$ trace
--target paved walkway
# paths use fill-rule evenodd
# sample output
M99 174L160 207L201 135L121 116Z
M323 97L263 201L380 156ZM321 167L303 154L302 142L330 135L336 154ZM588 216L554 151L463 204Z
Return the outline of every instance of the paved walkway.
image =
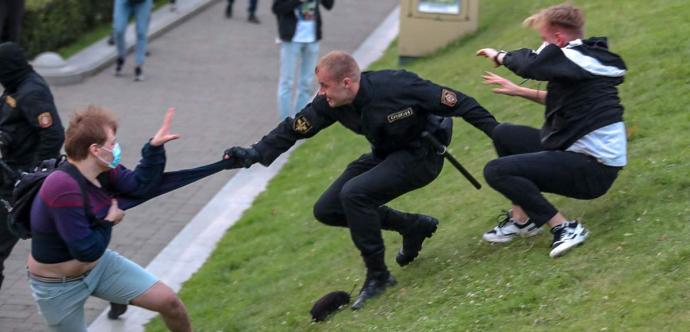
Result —
M258 26L245 23L241 1L235 5L236 18L228 21L223 16L224 3L217 3L151 43L151 55L144 68L147 80L140 83L131 83L131 74L123 78L113 78L109 69L77 85L53 88L64 123L72 109L90 103L111 107L119 116L121 124L117 137L124 147L123 162L133 166L138 160L139 147L156 131L166 107L173 106L178 109L173 130L184 137L168 146L168 169L185 168L217 160L224 149L232 144L247 145L257 140L277 123L275 100L278 66L278 46L274 42L276 31L275 20L270 11L270 1L260 1L258 14L263 23ZM233 176L234 172L225 172L149 203L129 212L126 219L115 231L111 247L142 265L146 266L222 187ZM321 53L334 49L354 50L397 4L397 0L340 0L332 12L324 12L324 39ZM5 286L0 292L0 331L43 331L43 323L34 306L23 272L23 266L31 244L27 240L18 245L7 263ZM92 299L87 302L87 321L93 320L107 304L102 300ZM125 69L128 74L133 70L131 56Z

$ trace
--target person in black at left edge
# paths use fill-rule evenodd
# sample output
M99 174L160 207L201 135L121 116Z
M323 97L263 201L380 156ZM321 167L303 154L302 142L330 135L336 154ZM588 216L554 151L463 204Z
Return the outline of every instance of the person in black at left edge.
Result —
M417 257L425 239L435 232L438 222L434 217L417 214L406 213L389 208L385 204L401 195L429 184L439 175L443 165L443 157L420 140L421 133L426 130L446 145L450 142L452 129L452 116L459 116L489 136L498 124L494 117L471 97L421 78L414 73L398 70L361 72L353 57L343 51L332 51L320 59L315 70L320 86L317 96L293 118L287 118L257 143L248 148L233 147L225 151L224 158L247 168L258 161L265 166L270 164L298 140L312 137L336 121L356 133L365 136L372 146L372 151L353 161L322 195L313 207L316 220L331 226L349 227L353 242L360 251L367 270L365 282L352 307L353 311L362 308L365 301L379 294L396 283L386 266L384 259L384 246L381 229L396 231L403 236L403 245L396 258L397 263L402 266L409 264Z
M15 172L27 171L44 159L57 158L64 140L64 130L48 85L40 75L36 73L28 62L22 49L14 42L0 43L0 83L5 90L0 98L0 147L1 159ZM8 230L7 213L4 205L0 204L0 288L4 278L2 274L4 263L19 239ZM0 198L9 200L12 194L13 184L12 176L3 170L0 182Z
M8 41L18 42L20 38L23 19L26 5L24 0L2 0L0 3L0 43Z

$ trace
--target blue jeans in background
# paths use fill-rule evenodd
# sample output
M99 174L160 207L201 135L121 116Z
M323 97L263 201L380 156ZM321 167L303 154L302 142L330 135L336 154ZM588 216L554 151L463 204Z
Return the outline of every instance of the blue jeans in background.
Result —
M310 102L314 94L314 70L317 63L319 51L319 42L305 43L287 42L283 41L281 44L280 61L280 76L278 90L278 109L280 120L293 116L303 108L306 104ZM293 89L298 68L299 74L297 84L296 103L292 104L293 96Z
M141 66L144 62L147 46L147 34L152 10L153 0L145 0L139 3L134 3L138 1L122 0L115 0L113 18L113 24L118 57L124 59L127 53L125 41L125 33L129 18L133 14L135 18L136 33L135 62L137 66Z

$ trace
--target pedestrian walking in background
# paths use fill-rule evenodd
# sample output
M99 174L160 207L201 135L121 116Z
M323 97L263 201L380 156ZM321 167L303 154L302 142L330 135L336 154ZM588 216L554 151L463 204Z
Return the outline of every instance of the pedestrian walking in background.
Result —
M256 16L256 12L258 4L258 0L248 0L248 16L247 21L251 23L260 24L260 20ZM233 8L234 0L227 0L227 4L225 12L226 18L231 18L233 15Z
M117 47L117 54L115 76L121 76L127 53L125 41L125 33L130 16L134 16L135 20L136 30L135 61L134 80L141 81L144 79L142 66L146 55L147 47L147 36L153 3L153 0L114 0L113 21L116 49Z
M281 120L294 115L310 101L314 94L313 71L318 60L319 48L319 42L322 37L322 22L320 12L320 5L329 10L334 6L334 0L273 0L272 10L277 19L279 37L281 41L280 54L280 75L278 87L278 112ZM296 91L294 100L292 95L296 85Z

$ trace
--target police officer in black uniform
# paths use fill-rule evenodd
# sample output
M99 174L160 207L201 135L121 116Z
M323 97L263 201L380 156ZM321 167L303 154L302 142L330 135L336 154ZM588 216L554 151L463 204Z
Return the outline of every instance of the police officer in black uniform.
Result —
M347 53L334 51L321 58L316 68L316 75L320 85L318 96L293 118L288 118L250 148L234 147L225 151L224 158L235 160L237 165L248 167L257 161L267 166L300 139L310 138L337 121L357 134L364 135L371 144L372 151L353 161L322 195L314 207L314 215L320 222L333 226L349 227L353 241L362 254L367 270L366 280L351 309L360 309L366 300L383 292L387 286L394 285L396 281L389 272L384 261L384 245L380 229L396 231L403 236L403 246L396 258L397 263L403 266L413 261L421 249L423 241L435 232L438 222L434 217L405 213L390 208L384 205L399 196L428 184L438 176L443 166L443 158L421 140L421 132L427 131L446 144L450 143L452 126L451 116L459 116L489 136L498 123L493 116L472 98L452 89L440 86L407 71L387 70L361 73L356 61Z
M0 97L0 150L2 161L15 172L25 171L36 165L43 160L57 157L64 140L64 131L48 85L41 76L37 74L29 64L21 48L13 42L0 43L0 83L4 89L3 93ZM8 230L7 213L4 205L0 204L0 287L4 278L2 274L5 259L9 256L18 239ZM11 198L13 183L12 175L3 169L0 184L0 198L7 200Z

